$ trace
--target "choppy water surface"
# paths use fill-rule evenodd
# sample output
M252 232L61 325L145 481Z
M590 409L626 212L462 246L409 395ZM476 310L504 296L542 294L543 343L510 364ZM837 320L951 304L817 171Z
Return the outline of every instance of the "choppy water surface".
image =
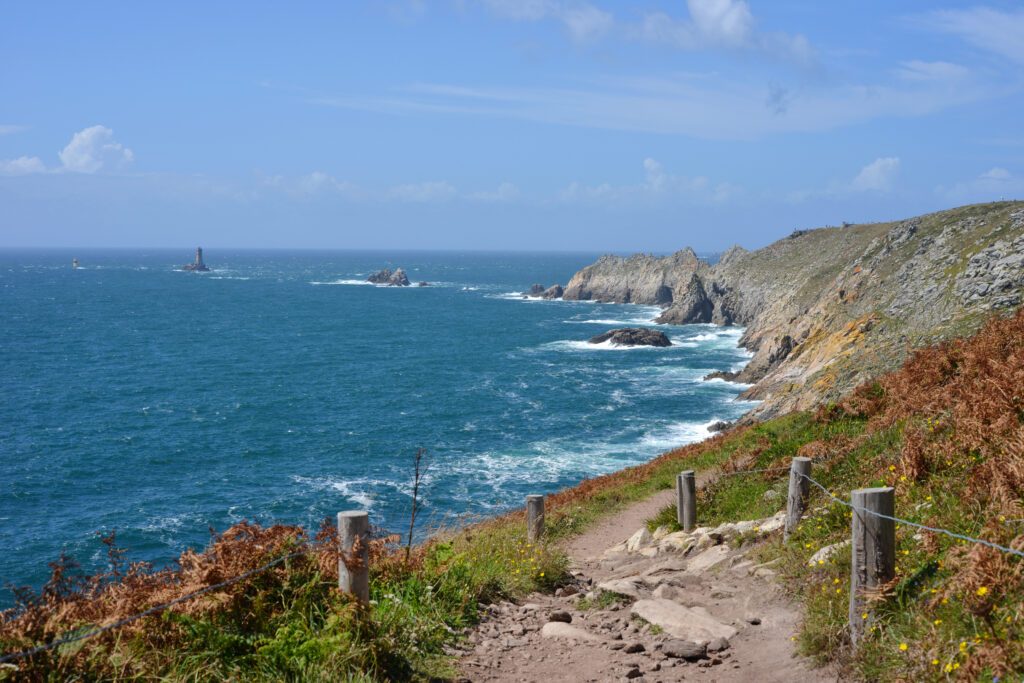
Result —
M658 309L643 306L528 300L514 294L535 283L563 282L597 255L322 252L206 252L213 273L191 274L173 268L191 257L184 252L0 252L0 546L0 582L38 585L46 576L46 563L67 549L89 569L103 562L95 532L116 529L134 558L166 563L186 547L205 544L210 526L221 529L242 519L312 524L341 509L368 508L375 524L399 529L408 513L412 454L419 445L430 449L430 465L423 490L425 522L435 523L455 515L492 513L520 504L526 493L547 492L648 459L664 450L702 437L713 420L735 418L751 406L733 401L742 386L700 379L711 370L739 367L748 356L735 346L741 331L707 326L663 326L674 347L626 349L585 344L588 337L617 326L650 324ZM431 287L385 288L362 284L369 271L399 265ZM84 268L71 270L71 256L79 256Z

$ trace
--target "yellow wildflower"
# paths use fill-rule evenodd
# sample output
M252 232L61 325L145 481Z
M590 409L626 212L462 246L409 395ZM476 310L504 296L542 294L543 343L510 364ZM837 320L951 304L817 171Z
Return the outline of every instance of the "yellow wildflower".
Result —
M908 650L908 646L907 643L900 643L899 646L899 651L904 652Z
M976 594L980 597L981 597L985 596L988 592L988 588L984 586L982 586L977 589Z

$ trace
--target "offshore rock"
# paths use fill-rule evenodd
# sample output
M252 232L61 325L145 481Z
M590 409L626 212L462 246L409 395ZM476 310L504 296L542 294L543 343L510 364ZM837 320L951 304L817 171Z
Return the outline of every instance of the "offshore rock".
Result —
M549 300L563 298L564 290L562 286L558 284L556 284L544 291L541 296L545 299Z
M538 297L542 295L545 291L545 287L541 284L533 284L530 289L523 293L524 296L534 297Z
M646 346L667 347L673 344L664 333L659 331L645 328L621 328L603 333L590 339L588 343L597 344L608 342L614 345L627 346L636 346L641 345Z
M410 282L404 270L400 267L394 271L385 268L369 276L366 281L376 284L381 284L391 286L409 286ZM423 286L427 283L421 283L420 286Z

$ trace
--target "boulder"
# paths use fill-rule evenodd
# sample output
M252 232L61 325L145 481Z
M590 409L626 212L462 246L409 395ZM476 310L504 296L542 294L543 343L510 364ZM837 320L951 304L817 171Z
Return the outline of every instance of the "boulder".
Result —
M739 372L725 371L714 371L704 376L702 381L708 381L716 379L720 379L729 382L735 382L739 376ZM725 424L726 428L730 425L727 423L715 423L718 424ZM713 426L709 429L712 431L716 431Z
M662 646L661 650L667 657L684 659L690 661L694 661L705 658L706 654L706 648L704 644L685 640L674 639L666 641Z
M668 634L677 638L702 643L718 638L732 639L737 633L735 628L716 619L701 607L686 607L669 600L655 598L637 601L631 608L632 614L660 627Z
M530 289L523 293L524 296L534 297L538 297L544 294L546 288L541 284L533 284Z
M733 423L725 421L718 421L708 426L708 431L713 433L725 431L733 427Z
M409 286L410 282L405 271L401 268L397 268L386 283L390 286Z
M627 346L636 346L641 345L646 346L667 347L673 344L662 331L646 328L620 328L597 335L588 341L592 344L600 344L607 341L614 345Z
M600 642L602 638L566 623L553 621L547 623L541 628L540 633L542 637L547 638L566 640L588 642Z
M394 271L386 268L370 275L366 281L376 284L381 284L391 286L409 286L410 282L405 272L401 267Z
M639 598L640 592L645 586L644 582L636 576L619 579L612 579L598 584L597 588L602 591L623 595L633 598Z
M554 299L558 299L562 298L564 291L563 287L559 284L555 284L543 292L542 298L549 300Z
M367 279L367 281L375 284L387 284L393 273L390 269L386 268L370 275Z
M627 552L636 552L652 543L653 538L651 534L645 526L633 534L626 542L626 548Z

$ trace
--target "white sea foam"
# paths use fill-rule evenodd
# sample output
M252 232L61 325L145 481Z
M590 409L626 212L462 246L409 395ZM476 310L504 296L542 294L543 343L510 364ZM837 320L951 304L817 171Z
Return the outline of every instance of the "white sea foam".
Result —
M332 281L312 281L308 284L315 285L333 285L374 286L374 284L365 280L345 279L339 279Z
M701 441L712 435L710 427L720 419L715 418L707 422L680 422L658 427L650 431L640 440L640 444L647 448L662 451Z
M600 343L593 344L588 341L572 340L562 340L543 344L542 348L559 351L624 351L647 350L662 350L669 347L658 347L642 345L629 346L627 345L613 344L610 339Z

